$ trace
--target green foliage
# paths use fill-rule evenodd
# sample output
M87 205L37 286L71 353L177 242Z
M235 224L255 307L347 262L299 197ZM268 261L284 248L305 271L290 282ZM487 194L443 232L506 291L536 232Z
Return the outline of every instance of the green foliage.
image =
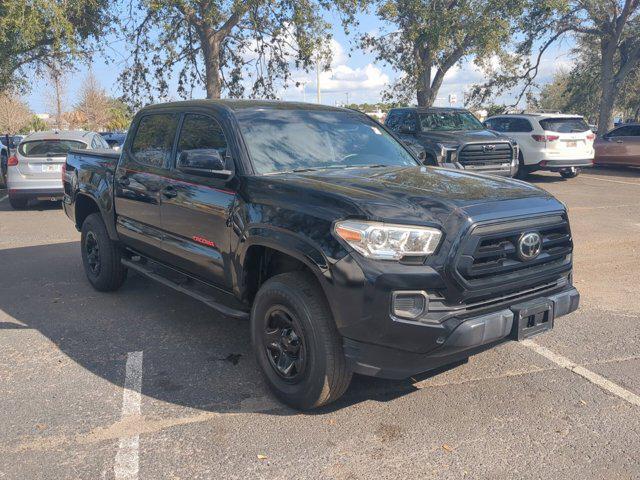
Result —
M472 98L475 103L480 103L505 91L516 89L520 91L514 104L537 88L536 81L542 56L553 44L568 36L578 40L580 47L578 52L579 64L574 68L568 81L566 95L574 97L569 103L587 112L594 107L588 103L594 98L598 101L597 111L599 133L604 133L612 124L612 114L618 103L618 97L630 78L634 76L640 67L640 1L633 0L545 0L549 3L532 3L521 24L521 40L512 54L506 56L485 84L475 86L472 92ZM586 92L596 95L589 99L581 98Z
M26 126L21 129L20 134L26 134L32 132L47 130L48 127L45 121L35 115L34 115L31 120Z
M401 102L408 103L417 96L418 105L432 105L447 71L467 57L483 68L489 67L493 56L507 56L507 50L514 37L518 23L530 0L378 0L377 5L377 15L383 23L383 30L375 34L367 34L362 39L362 46L373 51L378 61L384 62L401 73L400 78L385 94L385 100L396 99Z
M205 86L208 98L219 98L223 93L230 97L252 97L275 98L278 89L292 82L290 72L292 67L308 69L321 57L324 65L329 54L328 46L330 25L321 14L329 10L340 12L345 28L355 23L354 15L365 0L279 0L135 0L134 12L139 12L139 17L123 25L123 30L128 33L129 43L133 46L130 65L126 66L120 78L126 102L135 107L167 97L171 75L177 70L178 96L190 99L196 86Z
M89 42L98 38L110 24L111 20L107 13L110 0L1 0L0 5L0 79L0 91L11 89L24 89L28 86L24 80L25 67L30 67L39 70L48 65L68 66L73 60L88 53Z
M129 128L133 114L130 108L120 99L110 99L111 106L110 107L110 119L106 126L107 130L112 131L122 131Z

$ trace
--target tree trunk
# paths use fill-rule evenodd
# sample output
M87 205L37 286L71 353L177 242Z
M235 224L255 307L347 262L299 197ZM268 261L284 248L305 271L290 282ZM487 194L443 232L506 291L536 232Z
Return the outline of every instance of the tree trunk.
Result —
M206 94L208 99L219 99L221 96L222 82L220 68L220 49L221 41L215 33L211 30L207 30L201 34L201 41L204 58L205 72L205 80Z
M610 39L601 41L601 79L600 83L601 91L601 97L598 121L598 134L603 135L613 128L613 110L618 91L618 87L614 73L614 66L615 44L612 44Z
M414 48L414 58L419 68L421 68L421 72L417 80L416 93L418 106L423 107L431 107L435 99L431 86L432 61L429 49L422 46L416 45Z

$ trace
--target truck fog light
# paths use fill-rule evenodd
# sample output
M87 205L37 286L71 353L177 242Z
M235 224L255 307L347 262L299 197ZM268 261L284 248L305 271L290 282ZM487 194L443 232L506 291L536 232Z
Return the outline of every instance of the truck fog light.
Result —
M394 316L402 318L415 319L424 313L428 308L428 296L426 292L422 291L395 291L392 295L392 312Z

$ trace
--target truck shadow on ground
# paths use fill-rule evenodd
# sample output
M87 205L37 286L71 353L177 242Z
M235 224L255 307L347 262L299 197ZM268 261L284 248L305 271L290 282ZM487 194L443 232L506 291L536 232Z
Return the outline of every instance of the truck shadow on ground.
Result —
M143 351L143 374L142 393L148 397L173 404L210 411L225 412L259 412L286 415L298 413L281 404L272 397L262 379L251 350L248 322L226 318L196 301L132 273L119 292L103 293L94 291L86 281L81 264L78 241L57 244L0 250L0 309L7 315L0 322L0 329L35 329L56 345L65 355L84 368L118 386L123 386L127 352ZM351 387L340 401L317 412L321 414L368 400L384 402L416 391L412 381L389 381L364 377L355 377ZM41 365L45 379L47 365Z

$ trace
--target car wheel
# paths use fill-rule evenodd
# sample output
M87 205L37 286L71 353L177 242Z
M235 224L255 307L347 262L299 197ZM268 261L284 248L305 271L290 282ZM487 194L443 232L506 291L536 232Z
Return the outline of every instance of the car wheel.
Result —
M28 199L24 198L16 198L9 195L9 202L12 208L18 210L20 210L25 209L28 203Z
M83 223L81 231L81 242L82 258L86 276L94 288L99 291L110 291L117 290L123 283L126 278L127 270L121 263L121 250L118 244L110 239L104 223L100 215L96 213L88 216Z
M273 277L264 283L256 295L251 312L251 328L253 349L268 385L277 397L284 403L295 408L304 410L320 407L336 400L346 391L352 376L343 353L342 342L329 307L322 291L315 279L303 272L290 272Z
M513 177L521 180L525 180L528 176L529 172L525 164L524 163L524 158L522 152L519 152L518 165L518 167Z
M570 168L563 170L560 171L560 175L564 178L568 179L570 178L574 178L578 176L580 172L580 169L576 167L570 167Z

